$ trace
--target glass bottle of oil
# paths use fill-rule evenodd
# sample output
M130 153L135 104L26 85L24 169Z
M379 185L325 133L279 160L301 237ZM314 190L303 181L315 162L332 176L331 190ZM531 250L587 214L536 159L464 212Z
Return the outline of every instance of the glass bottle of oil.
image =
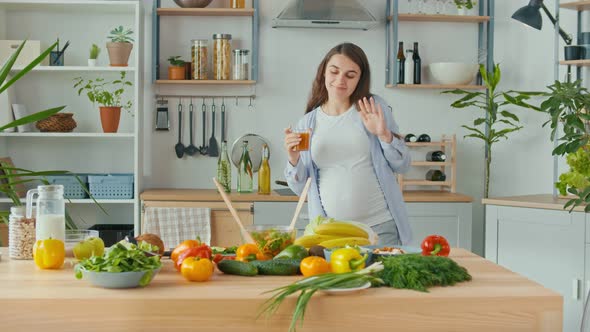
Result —
M269 162L269 150L267 144L264 144L262 148L262 162L258 172L258 194L270 194L271 189L270 188L271 172Z
M230 193L231 191L231 166L228 155L227 150L227 141L223 141L221 144L221 153L218 160L217 171L217 179L224 189L225 192Z
M237 191L240 193L249 193L253 192L253 175L252 162L249 155L248 148L248 141L243 141L242 153L238 167L238 174Z

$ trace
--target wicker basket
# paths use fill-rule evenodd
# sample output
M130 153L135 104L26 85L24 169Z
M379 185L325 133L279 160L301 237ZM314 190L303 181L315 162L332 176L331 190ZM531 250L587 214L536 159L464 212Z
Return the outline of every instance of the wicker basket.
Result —
M43 132L71 132L77 125L76 121L73 118L73 113L57 113L45 119L41 120L36 123L36 128Z

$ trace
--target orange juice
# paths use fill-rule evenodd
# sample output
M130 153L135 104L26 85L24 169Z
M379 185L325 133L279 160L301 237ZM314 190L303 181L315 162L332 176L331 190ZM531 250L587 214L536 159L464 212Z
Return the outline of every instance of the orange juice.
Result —
M297 146L296 145L296 150L299 151L305 151L309 150L310 136L310 132L308 131L304 131L306 132L301 132L297 133L300 135L301 140Z

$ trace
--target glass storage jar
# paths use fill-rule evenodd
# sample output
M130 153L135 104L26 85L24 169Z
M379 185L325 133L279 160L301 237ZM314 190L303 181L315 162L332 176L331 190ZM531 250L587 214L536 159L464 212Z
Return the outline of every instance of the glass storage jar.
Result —
M35 218L27 219L25 216L25 206L14 206L10 208L9 225L9 259L17 259L28 260L33 259L33 248L35 241Z
M234 56L233 66L232 67L233 71L232 80L249 80L249 63L248 58L249 50L243 49L235 49L233 52Z
M231 53L231 34L213 34L213 79L218 80L230 80Z
M204 39L191 40L191 53L192 65L191 72L191 79L198 80L208 80L208 73L207 69L208 65L208 40Z
M231 8L240 9L245 8L245 0L231 0L230 2L230 6Z

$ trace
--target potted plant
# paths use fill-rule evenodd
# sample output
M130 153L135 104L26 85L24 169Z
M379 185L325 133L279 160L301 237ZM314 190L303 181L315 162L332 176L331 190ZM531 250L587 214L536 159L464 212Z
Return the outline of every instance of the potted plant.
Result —
M108 42L106 46L109 54L110 66L121 66L126 67L128 64L128 60L133 46L132 42L134 41L130 35L134 32L130 29L125 30L122 25L110 31L111 36L107 37L112 41Z
M89 54L88 65L89 67L93 67L96 66L97 60L97 58L100 52L100 48L96 44L92 44Z
M458 10L458 14L461 15L466 15L468 10L469 10L473 9L476 5L477 4L476 0L454 0L454 2Z
M168 59L170 65L168 68L168 76L169 80L184 80L185 78L185 61L179 58L181 57L179 56L170 56Z
M590 213L590 111L590 93L582 84L581 79L574 82L562 82L556 81L548 87L550 91L543 94L548 97L541 105L540 110L548 114L550 119L542 125L551 124L551 140L555 139L557 135L563 135L557 138L560 143L552 150L552 155L565 156L567 163L570 167L569 171L560 174L559 181L555 184L561 195L572 194L575 198L571 199L564 205L564 209L569 208L571 212L576 206L585 206L585 211ZM561 125L561 131L558 130Z
M463 95L461 98L451 104L452 107L460 109L470 107L474 107L484 111L484 115L474 120L472 125L464 125L460 126L471 132L466 137L481 139L485 144L485 171L484 198L487 198L489 194L490 174L490 168L492 160L492 147L502 139L508 139L508 135L517 131L523 128L520 124L519 119L514 113L501 109L510 105L539 110L538 107L529 104L525 101L533 96L543 94L539 92L524 92L514 91L500 92L496 90L501 78L500 64L496 64L491 72L487 72L484 65L480 65L480 74L488 92L475 92L458 89L442 92L445 93Z
M131 112L132 101L128 100L125 103L122 98L126 88L132 86L132 82L126 80L126 72L120 72L120 78L113 80L106 80L103 78L90 79L86 80L80 77L74 78L74 88L78 88L78 96L85 92L92 104L99 103L99 108L102 128L105 133L116 133L118 129L121 111L121 109L125 109L129 112Z

